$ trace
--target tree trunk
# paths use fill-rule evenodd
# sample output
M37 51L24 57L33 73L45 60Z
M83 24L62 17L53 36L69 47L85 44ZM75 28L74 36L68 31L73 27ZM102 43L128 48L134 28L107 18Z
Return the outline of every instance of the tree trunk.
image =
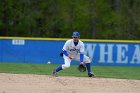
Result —
M57 22L58 18L57 20L58 12L58 0L54 0L54 24L53 33L53 37L58 37L59 35L58 28L57 24L58 26L58 20Z
M92 39L93 37L95 40L96 36L96 23L94 17L94 11L95 13L94 8L94 0L90 0L89 2L90 6L90 23L92 35Z
M9 1L5 0L3 2L3 12L2 21L4 26L3 27L2 29L1 27L1 34L0 35L2 36L6 36L8 33L8 9L7 2Z

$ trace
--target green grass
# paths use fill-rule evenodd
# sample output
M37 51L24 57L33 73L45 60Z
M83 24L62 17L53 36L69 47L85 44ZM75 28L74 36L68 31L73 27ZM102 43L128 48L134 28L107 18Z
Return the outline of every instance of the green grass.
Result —
M20 64L14 63L0 63L0 73L8 73L25 74L35 74L50 75L53 69L57 67L59 65L49 64L24 64L18 63ZM140 67L126 67L110 66L92 66L92 71L98 76L96 77L112 78L117 78L134 79L139 79L140 81ZM87 72L82 73L77 70L77 66L76 65L72 65L70 68L59 72L59 75L62 76L74 76L83 77L87 77Z

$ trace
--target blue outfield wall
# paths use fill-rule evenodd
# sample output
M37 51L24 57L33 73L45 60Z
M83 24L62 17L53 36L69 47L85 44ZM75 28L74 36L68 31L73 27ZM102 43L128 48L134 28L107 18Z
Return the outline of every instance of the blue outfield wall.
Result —
M34 38L16 38L12 37L8 38L1 37L0 40L0 62L7 62L26 63L45 64L49 61L51 61L53 65L54 64L63 64L63 58L59 55L66 40L67 39L52 39ZM114 66L140 66L140 41L118 41L112 40L114 41L104 40L83 40L85 45L85 54L89 56L92 61L91 63L92 65ZM72 64L79 64L78 62L72 61Z

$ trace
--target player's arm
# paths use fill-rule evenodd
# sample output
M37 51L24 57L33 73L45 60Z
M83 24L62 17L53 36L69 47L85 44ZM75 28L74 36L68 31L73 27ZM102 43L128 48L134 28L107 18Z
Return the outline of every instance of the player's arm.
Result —
M64 45L62 50L63 54L71 59L72 59L69 53L67 52L69 43L67 40L66 43Z
M67 51L63 49L62 48L62 53L66 56L68 56L69 55Z
M71 55L69 54L68 53L66 50L62 50L63 54L71 59L72 59Z
M84 44L82 42L80 50L80 64L83 64L84 56Z

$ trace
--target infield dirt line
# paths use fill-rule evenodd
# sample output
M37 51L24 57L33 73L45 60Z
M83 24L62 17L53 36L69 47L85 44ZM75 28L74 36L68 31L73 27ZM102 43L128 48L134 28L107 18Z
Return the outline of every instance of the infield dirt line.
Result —
M0 73L0 93L139 93L140 91L140 80L119 79L105 78L94 78L82 77L64 76L55 77L46 75L40 75L22 74L12 74Z

